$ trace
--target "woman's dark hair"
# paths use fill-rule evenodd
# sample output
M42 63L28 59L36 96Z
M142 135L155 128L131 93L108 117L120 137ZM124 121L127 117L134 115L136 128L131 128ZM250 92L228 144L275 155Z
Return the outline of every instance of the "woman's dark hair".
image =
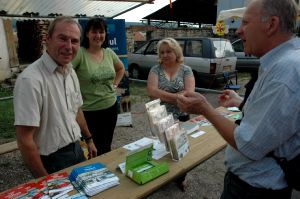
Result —
M107 27L106 23L105 22L102 18L94 18L90 19L84 29L83 35L83 39L81 45L87 49L88 47L89 49L89 38L86 36L89 31L92 30L102 30L106 33L105 40L102 45L103 49L104 48L108 47Z

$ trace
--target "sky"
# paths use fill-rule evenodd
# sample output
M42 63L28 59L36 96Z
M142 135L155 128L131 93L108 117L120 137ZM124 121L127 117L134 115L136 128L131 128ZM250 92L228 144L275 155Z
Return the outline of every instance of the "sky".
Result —
M117 19L125 19L126 22L141 22L140 20L144 17L154 12L167 5L169 5L170 1L171 0L155 0L153 4L146 4L139 7L121 15L117 17L114 18ZM173 3L174 0L172 0Z

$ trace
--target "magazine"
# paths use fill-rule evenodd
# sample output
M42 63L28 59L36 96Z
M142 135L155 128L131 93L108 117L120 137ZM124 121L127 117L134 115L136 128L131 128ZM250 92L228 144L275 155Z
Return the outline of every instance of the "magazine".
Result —
M75 183L79 189L89 196L92 196L100 192L117 185L119 184L119 179L115 174L108 170L106 166L104 164L100 163L95 163L93 164L92 164L76 168L73 169L70 175L70 179L74 185L74 183Z
M174 119L172 114L170 114L165 117L162 118L158 121L154 123L154 127L158 136L160 142L164 144L167 151L169 151L169 149L168 144L166 139L165 130L174 124Z
M185 121L187 122L180 123L180 128L184 129L188 135L198 130L199 130L199 125L195 122L189 121Z
M158 131L154 124L159 121L163 118L167 116L167 113L166 108L164 105L160 105L160 99L155 99L157 100L153 100L145 104L146 111L150 126L151 135L155 137L159 137Z
M73 190L73 186L71 183L67 172L59 172L61 173L56 173L48 175L46 178L47 182L48 192L49 196L54 199L57 198L58 198Z
M169 146L172 158L174 159L172 160L181 160L189 151L189 144L187 135L185 131L186 130L181 129L178 123L176 123L173 125L165 130L166 136Z
M36 183L31 182L13 188L1 194L0 193L0 198L3 199L30 199L28 198L37 199L46 199L50 198L50 197L44 194L39 188Z
M48 193L47 178L44 178L42 179L36 183L36 187L39 189L40 193L33 198L36 199L50 199L50 195L49 197Z
M191 122L195 122L196 123L200 126L209 126L212 124L202 115L200 115L196 117L192 119L191 118Z
M23 197L27 195L28 189L32 188L33 186L34 188L34 183L29 183L21 185L20 185L11 189L8 189L10 190L3 192L5 193L0 194L0 198L7 199L14 199Z

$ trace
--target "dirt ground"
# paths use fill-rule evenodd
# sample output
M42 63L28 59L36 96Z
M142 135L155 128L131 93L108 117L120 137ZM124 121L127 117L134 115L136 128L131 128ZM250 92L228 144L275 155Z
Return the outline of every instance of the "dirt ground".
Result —
M188 185L186 191L184 192L177 188L176 184L173 182L166 185L156 191L147 197L147 199L155 199L159 198L170 199L218 199L222 193L223 185L223 178L225 173L224 160L224 149L212 157L189 172L186 177ZM132 105L132 111L131 109L133 126L131 127L117 127L115 131L113 142L113 148L117 148L141 138L150 135L148 122L147 121L144 106L145 99L139 98L135 95L137 103ZM19 150L11 153L0 155L0 192L25 182L33 178L25 166L20 155ZM212 104L217 108L217 94L205 93L205 95ZM295 192L293 199L300 199L300 194Z
M214 199L219 198L222 189L223 177L225 170L223 163L224 151L222 151L211 158L188 173L187 178L188 186L185 192L180 191L177 187L175 183L170 183L148 196L149 199L160 198L204 198L209 198ZM19 150L11 153L5 154L0 156L0 192L3 191L32 179L32 177L23 162ZM115 131L113 142L113 148L117 148L141 138L150 135L148 121L145 114L144 104L142 103L132 105L132 117L133 127L117 127ZM140 99L141 101L145 99Z

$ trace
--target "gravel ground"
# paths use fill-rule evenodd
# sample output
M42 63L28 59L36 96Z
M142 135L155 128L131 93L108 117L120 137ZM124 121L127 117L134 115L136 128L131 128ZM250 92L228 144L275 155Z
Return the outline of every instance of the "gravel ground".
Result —
M224 150L222 150L212 157L189 172L186 177L188 185L185 193L179 190L174 182L172 182L164 186L147 197L147 199L158 199L156 198L173 199L216 199L220 197L223 187L223 178L225 173L224 160ZM132 117L133 127L117 127L114 135L113 144L113 148L117 148L141 138L150 135L149 130L149 126L146 118L144 106L145 99L140 98L137 96L133 96L137 103L132 105ZM24 164L19 151L15 151L4 155L0 155L0 192L26 182L32 179L32 176ZM216 107L217 105L216 98L218 94L208 94L207 92L206 96L211 103ZM294 192L293 199L300 199L300 192ZM1 143L3 143L2 139Z
M212 199L219 198L222 189L223 179L225 170L223 163L224 151L221 151L214 156L188 173L187 178L188 186L185 192L180 191L174 182L170 183L148 196L149 199L160 198L201 198L210 198ZM0 156L0 192L33 179L30 173L24 164L19 151L8 153ZM132 106L132 117L133 127L117 127L114 136L112 147L117 148L141 138L150 135L148 122L145 114L144 103L144 99L138 99L139 103Z

